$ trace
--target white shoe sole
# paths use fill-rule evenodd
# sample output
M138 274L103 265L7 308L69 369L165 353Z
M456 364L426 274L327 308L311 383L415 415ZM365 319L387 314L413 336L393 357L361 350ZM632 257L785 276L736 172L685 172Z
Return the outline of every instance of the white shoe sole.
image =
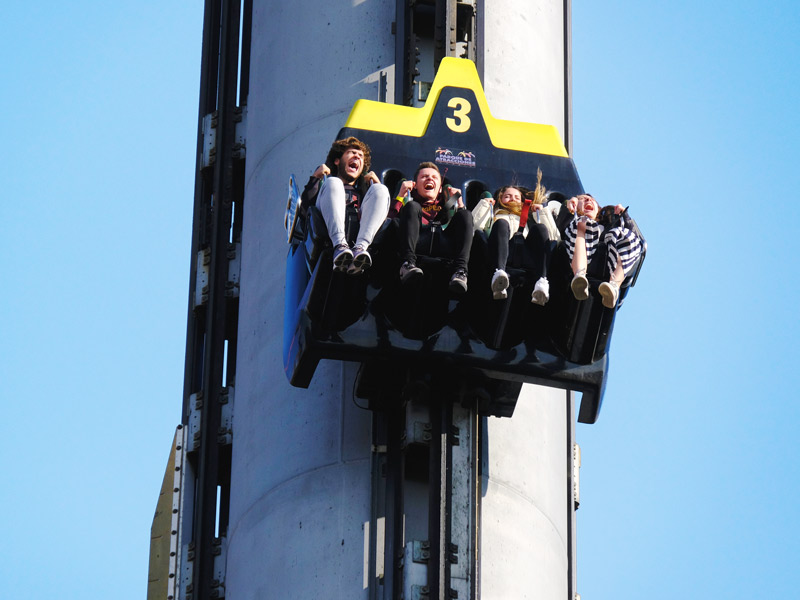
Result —
M352 263L353 259L353 255L350 251L345 251L336 256L333 261L333 269L342 272L346 272Z
M575 276L571 283L571 287L574 297L578 300L584 300L588 299L588 281L585 277L581 277Z
M362 253L354 255L352 262L348 269L348 274L353 275L359 274L364 270L369 268L372 264L371 256L366 252L362 252Z
M549 283L546 278L542 277L537 281L532 294L531 301L533 303L543 306L549 301Z
M602 298L602 303L604 307L613 309L616 306L618 297L618 292L616 288L609 283L604 282L597 288Z
M492 289L494 299L503 299L507 298L507 289L509 286L509 278L505 272L496 271L491 283L491 291Z

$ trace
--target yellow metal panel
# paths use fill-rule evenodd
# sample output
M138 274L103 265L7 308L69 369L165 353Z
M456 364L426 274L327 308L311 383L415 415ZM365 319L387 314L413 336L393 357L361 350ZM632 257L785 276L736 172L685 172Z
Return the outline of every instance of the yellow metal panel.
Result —
M168 596L170 564L170 547L172 527L173 494L175 471L176 448L179 444L180 428L175 435L165 472L151 528L151 535L148 579L147 600L166 600Z
M354 128L414 137L424 136L442 89L446 87L466 88L472 90L476 97L492 143L495 147L499 148L565 157L569 156L555 126L497 119L492 116L474 63L470 60L447 57L442 60L425 105L419 108L390 104L367 100L358 100L351 111L346 126Z

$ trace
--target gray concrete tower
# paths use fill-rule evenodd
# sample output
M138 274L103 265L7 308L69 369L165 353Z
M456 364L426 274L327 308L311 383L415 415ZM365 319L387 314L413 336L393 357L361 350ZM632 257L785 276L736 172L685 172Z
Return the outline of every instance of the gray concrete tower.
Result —
M390 525L380 503L385 494L378 420L352 400L357 364L321 361L309 390L290 387L281 361L284 266L287 247L283 222L288 174L295 173L302 183L321 161L357 98L391 101L401 96L404 84L418 98L433 77L435 55L472 54L494 117L555 125L569 147L569 0L541 0L393 2L385 0L319 1L254 2L246 136L247 155L243 223L229 516L226 537L225 597L235 600L334 598L351 600L393 597L385 582L394 578L396 588L437 598L440 592L414 585L413 540L427 535L428 508L413 490L421 483L409 480L402 520L391 525L410 550L401 575L386 573L397 557L385 555L383 545ZM473 453L464 459L463 502L453 501L468 533L459 546L461 561L452 566L452 586L460 598L564 600L574 595L574 514L572 488L573 404L565 391L525 385L512 419L480 418L468 411L453 418L461 424L461 447ZM399 64L412 33L420 51L419 76L408 86L407 68ZM458 43L436 46L441 13L453 21Z

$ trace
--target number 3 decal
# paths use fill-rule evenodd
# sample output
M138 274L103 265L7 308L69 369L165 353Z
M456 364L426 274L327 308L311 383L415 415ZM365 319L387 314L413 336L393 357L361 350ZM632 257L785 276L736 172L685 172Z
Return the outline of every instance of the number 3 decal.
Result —
M467 132L472 124L468 116L471 109L471 105L466 99L458 97L452 97L446 106L453 109L453 118L447 118L446 121L448 128L455 132L460 133Z

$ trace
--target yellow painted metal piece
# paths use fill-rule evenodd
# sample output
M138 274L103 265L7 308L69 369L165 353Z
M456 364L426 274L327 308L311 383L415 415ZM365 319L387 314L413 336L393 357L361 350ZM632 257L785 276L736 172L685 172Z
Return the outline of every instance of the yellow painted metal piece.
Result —
M175 435L166 468L151 528L150 557L149 562L147 600L166 600L171 597L170 591L174 586L174 581L170 581L171 569L171 549L173 533L173 517L176 456L176 452L181 436L180 427Z
M564 157L569 156L555 126L497 119L492 116L474 63L470 60L447 57L442 60L425 105L419 108L390 104L362 99L356 102L348 118L347 127L421 138L425 133L443 88L450 87L470 89L475 95L492 144L498 148ZM453 123L448 122L448 127L457 132L465 125L458 118L459 106L450 106L454 111Z

